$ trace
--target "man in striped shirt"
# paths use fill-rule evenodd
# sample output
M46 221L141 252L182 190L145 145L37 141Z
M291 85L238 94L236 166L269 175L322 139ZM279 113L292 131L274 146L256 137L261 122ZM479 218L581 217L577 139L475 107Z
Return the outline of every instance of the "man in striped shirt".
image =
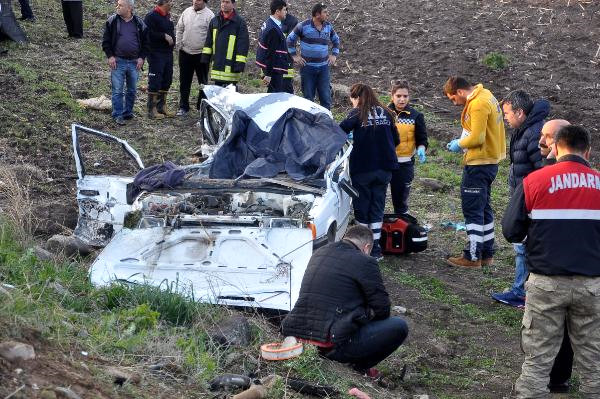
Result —
M299 23L287 38L288 51L296 63L301 66L301 81L304 97L313 101L317 91L320 104L327 109L331 109L330 66L334 65L339 54L340 39L334 30L332 24L327 21L328 17L327 5L317 3L312 9L312 18ZM296 46L297 39L300 39L300 54L297 53ZM329 55L329 44L333 46Z

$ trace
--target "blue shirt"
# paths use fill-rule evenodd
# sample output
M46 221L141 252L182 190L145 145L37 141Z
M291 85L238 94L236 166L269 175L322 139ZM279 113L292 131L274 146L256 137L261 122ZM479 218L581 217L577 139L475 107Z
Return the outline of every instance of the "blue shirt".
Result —
M282 23L281 21L276 18L272 16L270 16L271 20L273 20L277 26L281 29Z
M332 24L328 22L324 23L320 31L316 28L311 19L298 24L289 35L287 39L288 50L291 55L296 55L296 43L299 38L300 40L301 57L305 60L307 65L318 67L328 65L329 49L329 44L333 45L331 52L335 57L339 55L340 38L334 30Z

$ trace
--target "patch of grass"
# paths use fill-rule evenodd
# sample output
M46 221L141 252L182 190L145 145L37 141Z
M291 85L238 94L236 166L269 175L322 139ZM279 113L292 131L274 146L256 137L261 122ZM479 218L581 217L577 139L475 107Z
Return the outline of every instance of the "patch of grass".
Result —
M509 63L508 57L501 53L497 52L490 52L484 56L482 61L484 65L491 69L495 70L499 70L503 69L507 67Z
M187 288L179 285L178 281L170 282L165 280L159 286L145 285L134 285L122 283L116 283L107 288L101 289L97 292L98 300L98 306L103 309L110 310L147 304L153 310L160 314L160 319L174 325L191 325L201 317L209 317L214 320L218 320L221 316L220 308L196 302L187 298L193 298L193 294L187 292Z
M475 384L475 381L470 378L454 374L449 372L448 374L439 372L428 367L424 366L418 370L420 374L419 381L422 385L434 388L445 387L449 386L461 389L467 389L471 387Z
M461 174L448 168L441 164L434 162L427 162L423 164L418 164L417 168L419 177L432 178L436 179L451 186L456 187L460 186L461 180Z
M38 80L38 75L34 69L26 64L21 63L10 59L0 59L0 67L5 68L19 77L25 83L33 83Z
M439 279L432 277L424 277L416 276L406 272L391 272L390 276L401 284L411 287L417 290L422 298L432 302L448 304L459 313L465 317L471 319L478 319L487 322L491 322L501 326L515 328L519 326L522 318L522 314L509 307L497 307L492 310L484 310L473 304L463 302L460 296L453 294L449 288Z

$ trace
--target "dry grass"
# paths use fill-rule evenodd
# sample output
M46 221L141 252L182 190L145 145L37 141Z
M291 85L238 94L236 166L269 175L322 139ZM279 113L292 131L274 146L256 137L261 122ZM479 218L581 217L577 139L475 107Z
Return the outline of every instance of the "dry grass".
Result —
M2 218L11 225L14 229L15 238L22 243L27 243L32 240L33 234L39 223L34 214L34 200L32 194L32 189L35 185L35 183L45 179L44 173L36 167L30 164L23 164L19 165L0 165L0 213Z

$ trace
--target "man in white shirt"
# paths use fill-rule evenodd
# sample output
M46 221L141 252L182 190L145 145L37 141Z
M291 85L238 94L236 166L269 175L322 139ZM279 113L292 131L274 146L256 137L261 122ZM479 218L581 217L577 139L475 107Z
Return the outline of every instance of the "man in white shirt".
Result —
M180 84L180 103L177 116L181 116L189 113L189 99L191 86L193 78L195 72L200 85L208 83L209 63L201 62L201 55L206 39L209 24L214 14L206 5L206 0L192 0L192 6L188 7L181 15L176 26L176 41L179 52ZM203 96L203 93L200 89L197 105L198 109Z

